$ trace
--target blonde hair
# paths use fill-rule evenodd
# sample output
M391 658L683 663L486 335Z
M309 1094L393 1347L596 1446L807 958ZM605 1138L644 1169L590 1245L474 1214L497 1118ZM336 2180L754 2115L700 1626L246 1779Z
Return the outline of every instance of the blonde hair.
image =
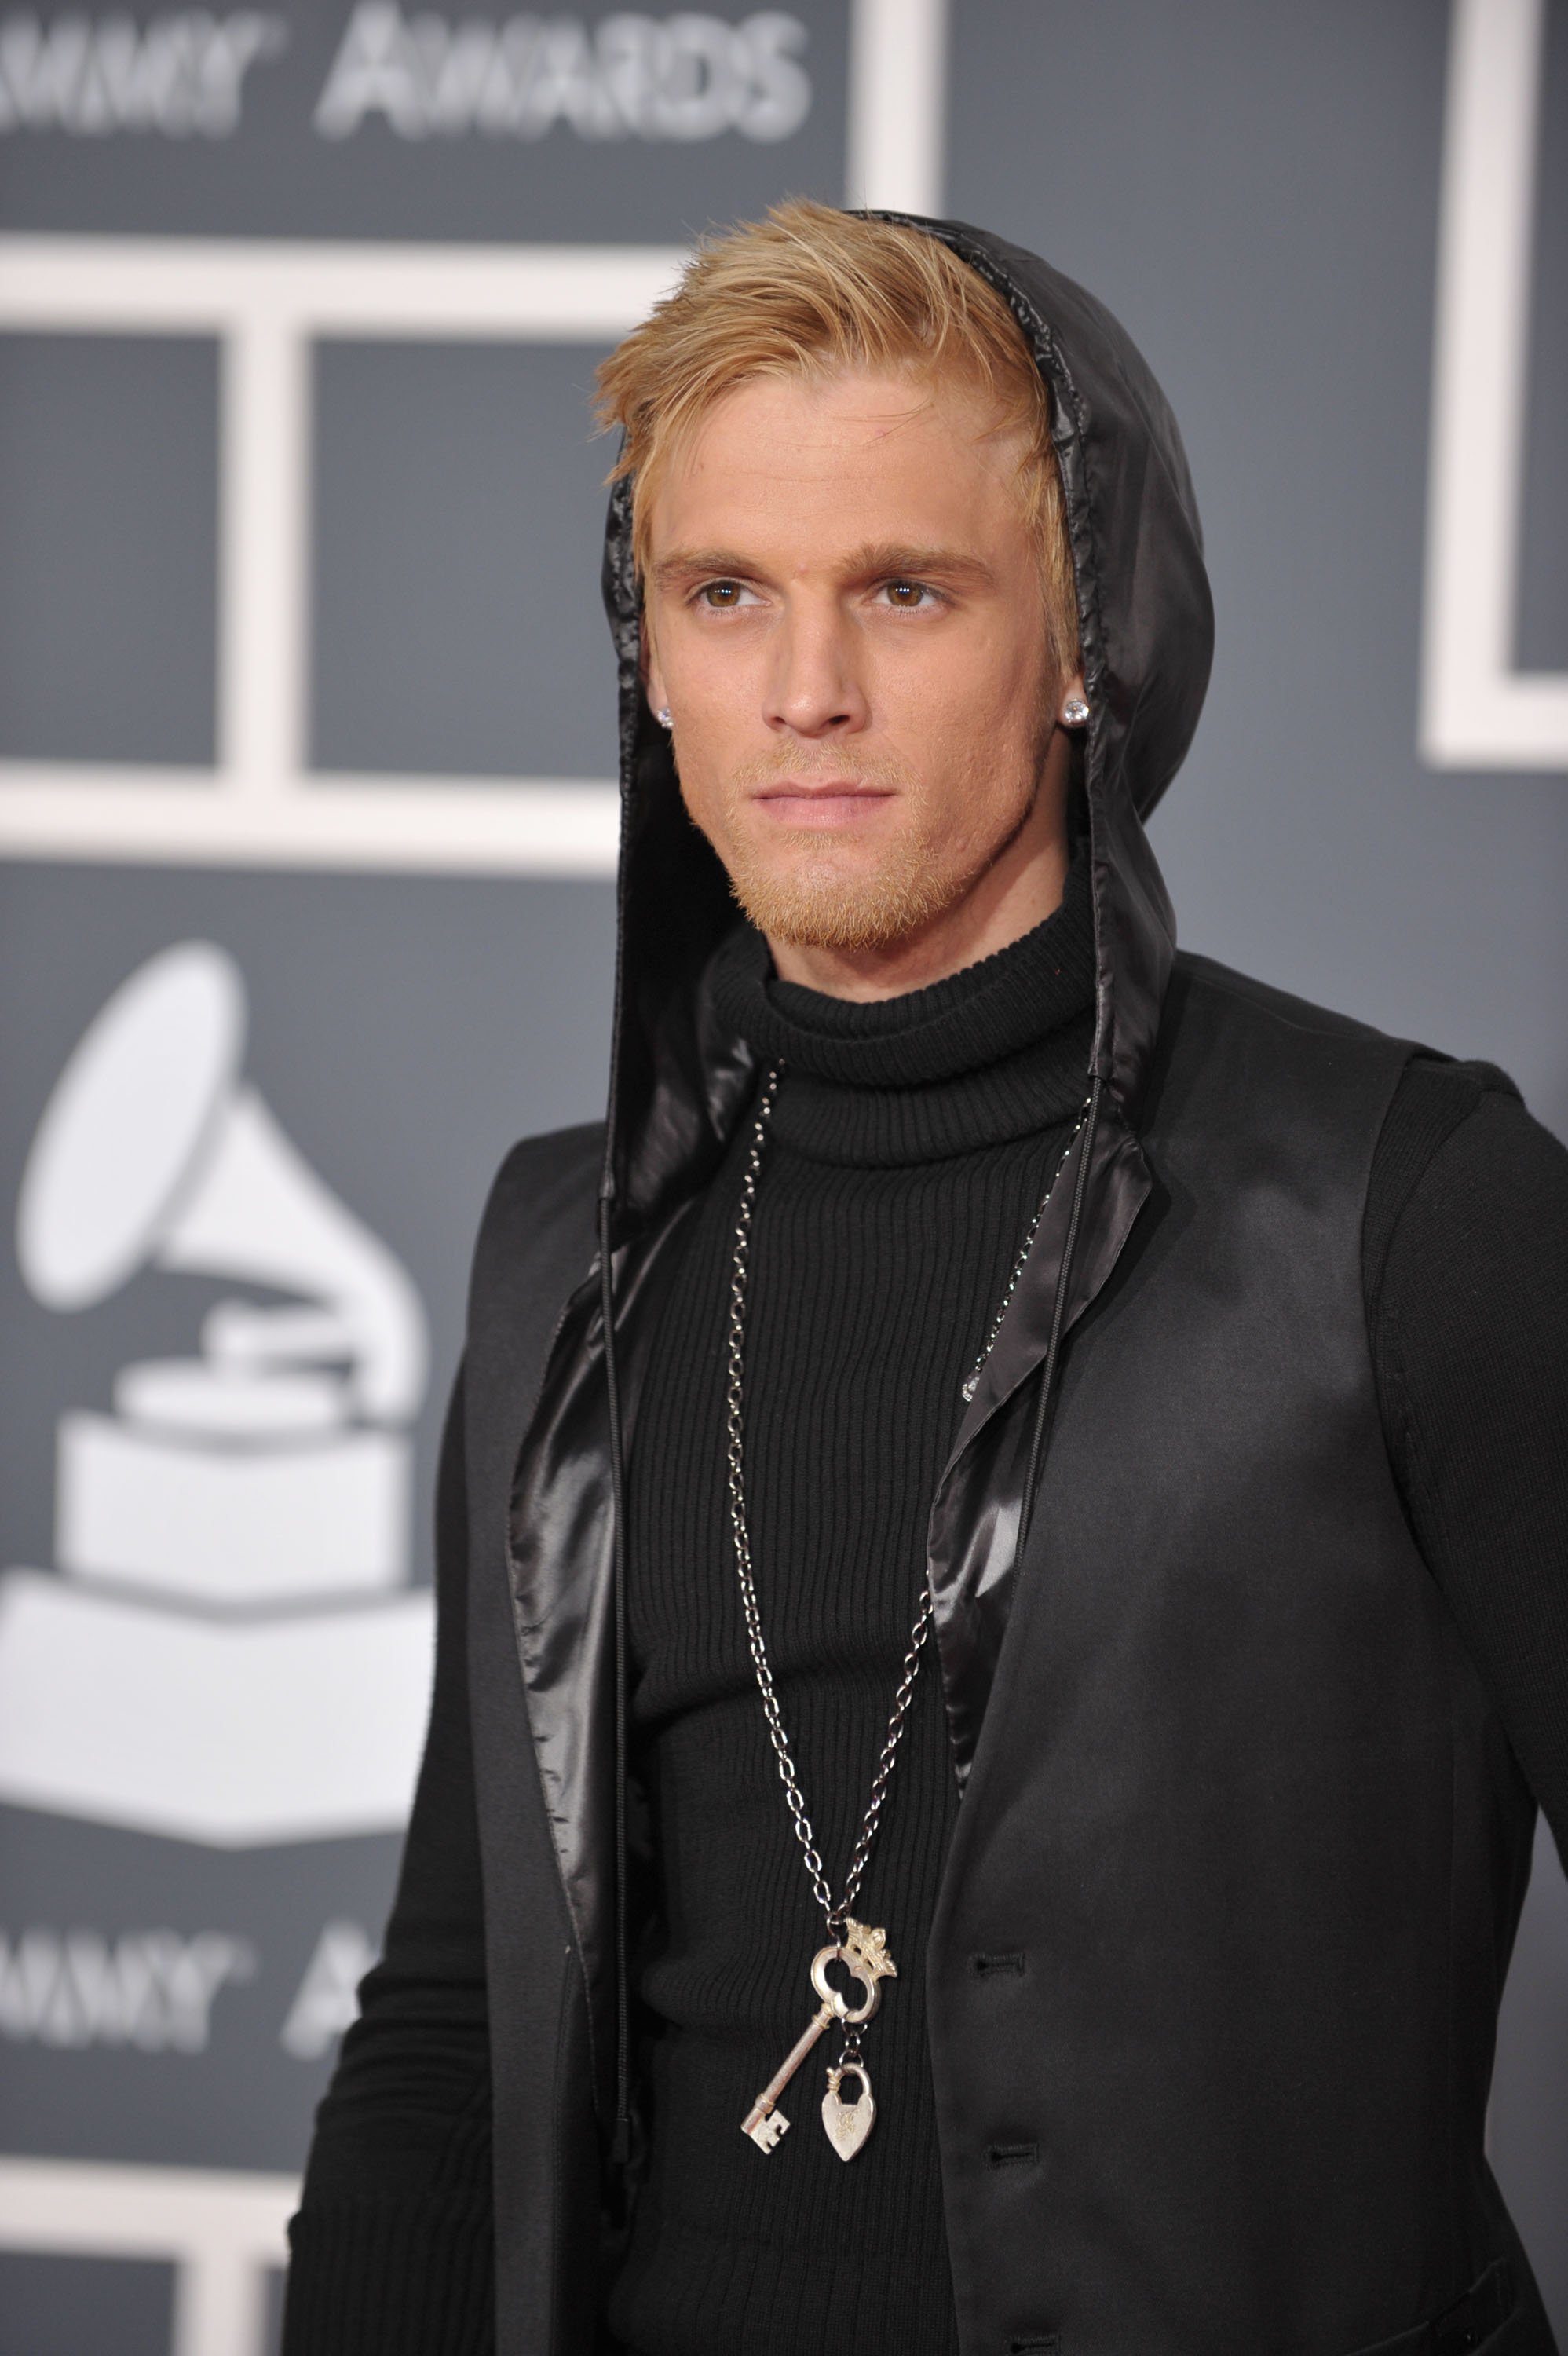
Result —
M909 370L924 377L960 376L995 404L996 432L1023 434L1017 484L1025 518L1038 536L1047 634L1061 677L1079 665L1078 615L1059 471L1051 434L1050 395L1020 328L1001 294L933 235L803 200L792 200L700 247L676 289L616 348L597 370L599 423L624 432L624 446L609 480L632 477L634 560L645 573L650 509L661 473L713 405L745 380L760 376L827 375L847 369Z

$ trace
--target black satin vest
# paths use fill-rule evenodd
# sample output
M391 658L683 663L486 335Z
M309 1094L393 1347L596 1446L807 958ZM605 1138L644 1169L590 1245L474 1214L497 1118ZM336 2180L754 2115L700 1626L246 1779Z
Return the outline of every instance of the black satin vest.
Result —
M1383 1443L1361 1296L1360 1223L1375 1142L1409 1048L1185 956L1168 992L1140 1135L1151 1188L1116 1263L1069 1337L1024 1558L992 1600L993 1664L927 1955L930 2041L957 2317L966 2356L1553 2356L1550 2329L1483 2156L1484 2119L1499 2001L1527 1873L1533 1809L1496 1717L1406 1526ZM604 1664L603 1489L591 1365L571 1384L558 1355L581 1309L567 1312L510 1501L497 1452L475 1508L475 1743L492 1947L502 2356L587 2354L601 2245L592 2082L603 2071L603 1975L581 1937L613 1880L601 1794L613 1772ZM588 1157L553 1218L570 1250L531 1258L528 1205L517 1200L482 1247L473 1348L486 1362L485 1328L581 1275L592 1221ZM516 1367L509 1409L476 1408L498 1439L543 1369L545 1326L536 1315L531 1378ZM511 1597L496 1553L511 1503Z
M1373 1148L1408 1049L1198 961L1179 957L1142 1131L1154 1187L1115 1274L1069 1344L1041 1487L928 1953L929 2007L952 2261L965 2351L1058 2350L1067 2356L1349 2356L1351 2351L1550 2349L1482 2152L1496 2012L1526 1877L1533 1811L1496 1718L1408 1530L1383 1447L1361 1292L1360 1226Z

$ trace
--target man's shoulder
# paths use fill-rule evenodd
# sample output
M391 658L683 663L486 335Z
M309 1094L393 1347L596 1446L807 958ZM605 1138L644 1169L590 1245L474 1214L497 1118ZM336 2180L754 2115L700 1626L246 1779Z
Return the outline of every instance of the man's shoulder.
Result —
M1310 1151L1318 1163L1338 1140L1347 1172L1364 1165L1411 1059L1427 1053L1416 1044L1185 950L1177 957L1162 1016L1160 1039L1145 1102L1146 1135L1161 1136L1175 1125L1203 1133L1207 1151L1218 1151L1226 1139L1252 1152L1264 1138L1274 1151L1294 1137L1299 1152Z
M1373 1025L1317 1004L1195 952L1178 951L1172 975L1170 1012L1179 1021L1184 1012L1203 1011L1216 1020L1222 1016L1265 1032L1311 1036L1392 1052L1402 1057L1434 1053L1383 1032Z
M581 1278L593 1248L595 1215L604 1142L604 1124L588 1123L525 1138L509 1148L492 1184L480 1224L475 1256L473 1296L475 1308L510 1292L519 1281L531 1290L559 1275L568 1289Z
M486 1206L485 1218L538 1217L541 1209L575 1201L585 1194L591 1203L595 1198L603 1159L605 1129L602 1121L576 1125L523 1138L509 1147L498 1169Z

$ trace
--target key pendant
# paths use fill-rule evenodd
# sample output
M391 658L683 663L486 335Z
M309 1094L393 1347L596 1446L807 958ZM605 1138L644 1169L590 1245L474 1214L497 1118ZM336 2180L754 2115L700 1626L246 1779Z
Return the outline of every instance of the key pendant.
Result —
M837 2021L852 2031L867 2022L879 2008L881 1978L897 1976L897 1966L887 1952L885 1931L869 1929L846 1917L844 1940L819 1950L811 1965L812 1984L821 2006L777 2072L753 2103L741 2124L742 2132L766 2155L773 2150L791 2123L777 2106L779 2095L826 2030ZM846 2159L853 2157L869 2134L876 2114L869 2079L860 2064L845 2062L828 2073L829 2092L822 2105L824 2125L835 2149ZM855 2007L826 1979L827 1966L836 1959L844 1964L861 1992L861 2002ZM839 2102L837 2090L841 2076L858 2072L862 2091L854 2105ZM846 2125L839 2127L829 2115L830 2104Z
M777 2098L814 2046L833 2022L835 2015L826 1999L781 2067L756 2099L741 2124L741 2129L765 2154L773 2150L791 2122L776 2106Z
M827 2090L821 2105L822 2123L832 2147L843 2161L851 2160L863 2146L876 2119L876 2106L868 2072L861 2061L846 2061L827 2072ZM846 2075L858 2079L860 2090L854 2104L845 2103L839 2093L840 2083Z

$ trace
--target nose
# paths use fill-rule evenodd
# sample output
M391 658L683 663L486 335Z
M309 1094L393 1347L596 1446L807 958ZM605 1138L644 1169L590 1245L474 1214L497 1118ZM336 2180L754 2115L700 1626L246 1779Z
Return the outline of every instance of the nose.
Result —
M807 605L792 605L774 640L774 659L767 688L764 719L771 730L815 740L855 732L867 724L870 707L859 673L853 631L835 605L827 601Z

